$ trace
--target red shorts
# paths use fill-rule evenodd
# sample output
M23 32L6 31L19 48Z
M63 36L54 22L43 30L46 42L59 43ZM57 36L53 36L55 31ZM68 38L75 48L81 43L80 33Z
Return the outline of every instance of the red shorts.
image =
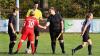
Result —
M29 42L30 41L34 41L34 34L33 30L27 29L23 31L25 32L22 33L21 39L25 41L28 37Z

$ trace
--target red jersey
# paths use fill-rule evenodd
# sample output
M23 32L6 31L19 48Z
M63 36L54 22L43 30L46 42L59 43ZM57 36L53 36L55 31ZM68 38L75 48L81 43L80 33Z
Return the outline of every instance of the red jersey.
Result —
M34 27L34 26L38 26L39 24L36 18L31 16L28 17L27 16L24 22L24 29L32 29L33 31Z
M28 37L29 42L30 41L31 42L32 52L34 52L34 38L35 40L34 36L34 32L33 29L34 31L34 26L38 26L39 24L35 17L29 16L28 18L27 16L24 22L24 26L22 30L22 33L21 40L25 41ZM22 44L22 42L19 42L17 50L19 50Z

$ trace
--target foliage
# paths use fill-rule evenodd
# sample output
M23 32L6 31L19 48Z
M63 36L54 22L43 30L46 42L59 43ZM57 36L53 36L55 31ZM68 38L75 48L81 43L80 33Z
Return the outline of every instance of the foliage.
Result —
M15 0L0 0L0 15L2 15L2 17L7 18L10 12L11 13L12 12L12 8L16 7L15 6Z
M99 11L100 5L100 0L49 0L49 6L53 6L57 8L57 10L58 8L60 12L63 16L64 17L70 18L75 17L76 18L80 18L84 17L84 16L87 12L88 11L91 9L93 12L95 16L95 17L99 17L100 15L100 9ZM97 6L96 7L96 5L97 5Z
M83 18L86 13L88 10L92 10L94 14L95 17L100 17L100 9L99 11L100 7L100 0L48 0L48 3L49 7L52 6L56 7L59 12L60 12L63 17L70 18ZM15 0L0 0L0 15L1 15L6 18L7 18L7 16L10 12L11 14L12 9L15 5ZM26 14L26 13L30 7L31 9L33 4L33 2L36 0L19 0L20 4L19 2L20 6L20 18L24 18Z

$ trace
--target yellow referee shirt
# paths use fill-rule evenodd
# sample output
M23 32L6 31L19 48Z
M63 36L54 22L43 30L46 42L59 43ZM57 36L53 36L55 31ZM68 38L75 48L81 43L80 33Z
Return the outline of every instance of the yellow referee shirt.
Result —
M35 9L34 14L34 15L38 21L42 18L42 13L39 9ZM28 17L29 16L31 11L33 11L33 9L29 9L26 16Z

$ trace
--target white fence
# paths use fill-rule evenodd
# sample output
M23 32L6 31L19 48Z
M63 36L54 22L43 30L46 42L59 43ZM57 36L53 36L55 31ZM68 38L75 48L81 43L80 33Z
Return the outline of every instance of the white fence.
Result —
M66 19L65 18L64 23L65 32L81 32L81 28L84 20L74 20L70 19ZM91 26L90 31L90 32L95 33L100 33L100 19L94 19ZM0 20L0 32L7 32L8 30L8 20ZM24 20L20 20L20 28L21 28L23 21Z

